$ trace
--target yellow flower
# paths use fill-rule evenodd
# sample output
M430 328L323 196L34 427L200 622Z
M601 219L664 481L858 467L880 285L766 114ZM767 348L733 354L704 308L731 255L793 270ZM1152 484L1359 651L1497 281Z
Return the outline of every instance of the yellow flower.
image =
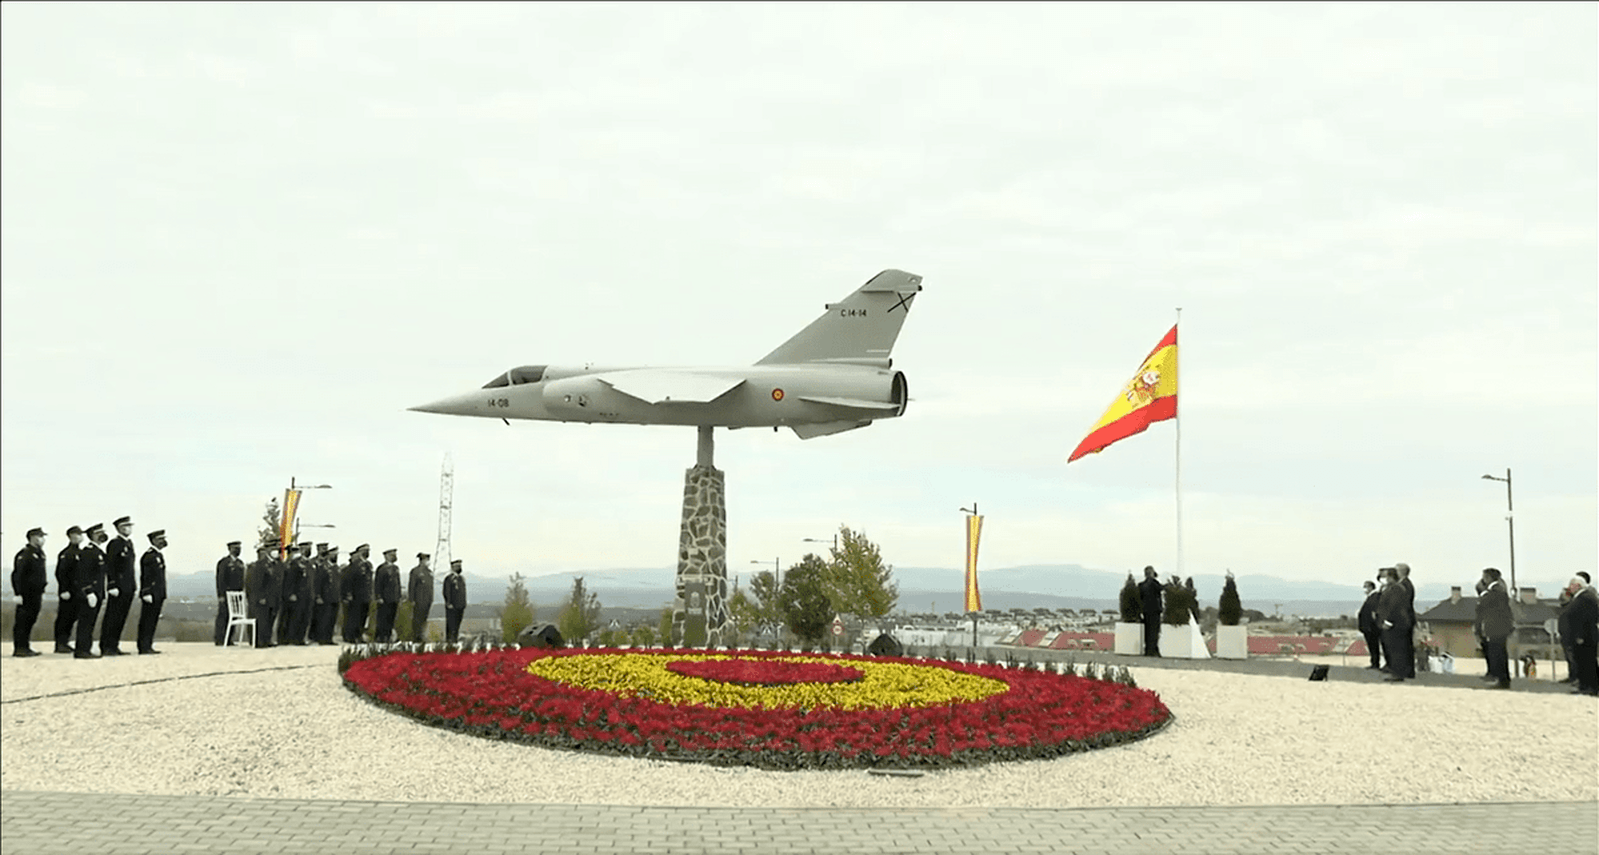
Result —
M631 652L552 656L535 659L527 666L530 674L561 684L675 705L694 704L715 707L833 709L847 710L929 706L978 701L1009 690L1006 683L930 664L924 665L811 656L749 657L751 661L777 661L846 664L863 672L863 680L850 683L802 683L767 686L736 685L677 674L667 669L668 662L726 660L740 657L717 654L696 654Z

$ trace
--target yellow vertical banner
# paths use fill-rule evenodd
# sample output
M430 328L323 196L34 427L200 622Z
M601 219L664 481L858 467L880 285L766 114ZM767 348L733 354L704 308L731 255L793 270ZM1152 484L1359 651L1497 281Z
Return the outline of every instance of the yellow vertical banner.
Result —
M302 490L286 489L285 499L280 519L280 558L286 555L288 548L293 543L294 519Z
M967 516L966 536L965 611L969 613L982 610L977 577L977 565L979 541L983 517L975 514Z

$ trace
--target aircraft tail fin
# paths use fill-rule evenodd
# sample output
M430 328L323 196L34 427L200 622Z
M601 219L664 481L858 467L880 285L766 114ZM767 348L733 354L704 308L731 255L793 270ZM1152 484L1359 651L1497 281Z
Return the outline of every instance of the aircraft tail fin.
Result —
M823 314L755 364L787 364L813 362L853 363L887 366L890 353L917 293L922 290L921 276L893 269L882 271L840 302L828 304Z

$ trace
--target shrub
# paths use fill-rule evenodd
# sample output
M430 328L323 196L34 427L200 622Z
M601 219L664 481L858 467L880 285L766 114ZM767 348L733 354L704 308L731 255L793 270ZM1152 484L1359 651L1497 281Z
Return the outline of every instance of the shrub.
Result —
M1242 615L1241 603L1233 575L1228 571L1218 606L1218 619L1221 625L1230 626L1238 626Z
M1188 623L1192 613L1188 601L1188 594L1185 588L1174 582L1165 587L1164 594L1163 623L1168 625L1181 626Z
M1143 620L1141 593L1131 572L1129 572L1120 593L1120 603L1121 621L1128 623L1137 623Z

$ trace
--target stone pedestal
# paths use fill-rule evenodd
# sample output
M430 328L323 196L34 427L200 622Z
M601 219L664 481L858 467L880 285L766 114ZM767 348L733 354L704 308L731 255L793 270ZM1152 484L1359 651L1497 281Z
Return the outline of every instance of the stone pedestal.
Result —
M710 465L701 463L686 471L676 584L676 600L673 613L672 642L677 646L697 648L724 645L731 640L732 625L727 604L728 590L726 564L726 523L724 473Z

